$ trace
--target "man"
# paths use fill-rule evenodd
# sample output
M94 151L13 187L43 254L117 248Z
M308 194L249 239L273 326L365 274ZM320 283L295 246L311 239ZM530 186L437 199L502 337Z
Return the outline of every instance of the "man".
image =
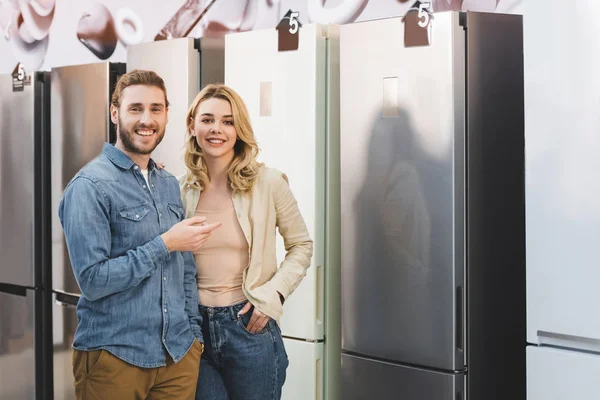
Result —
M177 180L163 169L158 169L150 154L162 140L168 119L168 103L164 81L153 71L134 70L119 79L113 95L110 109L112 121L117 125L118 138L114 147L106 142L100 155L79 171L66 188L59 206L59 215L64 231L74 273L82 293L77 309L79 323L74 338L73 372L77 399L193 399L203 347L196 281L196 269L192 253L200 248L219 223L203 225L204 217L196 217L185 220Z

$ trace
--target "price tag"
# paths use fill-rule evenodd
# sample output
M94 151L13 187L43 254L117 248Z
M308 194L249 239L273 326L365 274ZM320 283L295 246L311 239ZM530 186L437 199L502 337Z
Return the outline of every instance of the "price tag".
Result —
M404 26L404 46L408 47L427 46L431 45L432 27L433 16L431 12L431 1L425 1L417 0L409 9L402 19Z
M278 51L294 51L298 49L299 43L299 30L302 26L299 20L299 12L296 12L289 10L279 23L276 28L278 32Z
M14 69L12 73L12 86L13 92L19 92L24 90L24 86L28 86L32 84L30 78L26 73L24 67L22 63L18 63Z

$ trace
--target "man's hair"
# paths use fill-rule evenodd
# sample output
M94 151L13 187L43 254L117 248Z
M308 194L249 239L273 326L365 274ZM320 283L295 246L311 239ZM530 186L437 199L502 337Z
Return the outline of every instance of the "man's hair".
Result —
M138 85L142 85L155 86L163 91L165 99L165 106L168 107L169 103L167 97L167 93L164 81L160 76L153 71L149 70L144 70L136 69L121 76L115 86L111 101L111 104L118 108L120 106L123 90L129 86Z

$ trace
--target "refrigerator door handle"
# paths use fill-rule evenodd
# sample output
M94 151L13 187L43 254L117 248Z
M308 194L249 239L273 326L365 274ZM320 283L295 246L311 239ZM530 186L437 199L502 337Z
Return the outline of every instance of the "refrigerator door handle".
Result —
M564 348L586 350L600 353L600 339L559 333L537 330L538 343L542 346L559 347Z
M54 293L55 297L55 303L67 307L75 308L77 305L79 300L79 296L77 295L61 291L56 291L55 289Z
M463 351L463 345L464 341L463 334L464 330L463 328L464 324L463 317L463 289L461 285L456 288L456 303L455 301L456 308L455 312L456 318L455 326L456 332L456 347L458 351Z
M27 297L27 287L20 286L6 283L0 283L0 292L19 296L23 297Z

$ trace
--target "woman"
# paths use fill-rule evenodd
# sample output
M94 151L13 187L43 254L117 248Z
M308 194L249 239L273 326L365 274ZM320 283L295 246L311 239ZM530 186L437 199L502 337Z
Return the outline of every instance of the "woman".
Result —
M188 136L186 140L185 161L188 171L180 180L181 194L187 217L198 215L206 216L207 222L220 221L222 226L212 233L205 245L195 256L198 272L197 276L205 350L202 357L196 399L216 400L225 399L280 399L288 362L278 323L281 316L283 303L297 287L305 275L312 256L313 244L284 173L257 162L258 148L244 103L236 92L224 85L208 85L199 93L189 109L187 117ZM287 254L278 269L276 258L276 227L283 237Z

